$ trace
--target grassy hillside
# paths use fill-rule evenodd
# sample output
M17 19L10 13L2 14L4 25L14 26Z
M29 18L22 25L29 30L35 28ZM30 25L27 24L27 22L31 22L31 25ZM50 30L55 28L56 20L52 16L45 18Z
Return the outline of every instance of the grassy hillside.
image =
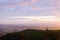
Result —
M29 29L27 30L23 30L25 31L18 32L7 34L1 37L0 36L0 40L60 40L60 30L39 30Z

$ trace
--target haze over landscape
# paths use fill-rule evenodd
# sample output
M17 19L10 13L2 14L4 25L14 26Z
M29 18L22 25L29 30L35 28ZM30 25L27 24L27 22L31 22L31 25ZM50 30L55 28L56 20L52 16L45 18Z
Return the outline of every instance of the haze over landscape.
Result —
M50 29L48 28L56 29L60 29L60 0L0 0L0 24L4 24L2 25L7 24L17 24L15 25L19 24L22 25L29 26L30 29L30 26L35 26L37 27L35 28L40 28L36 26L38 26L39 26L43 28L43 26L46 30L46 28ZM26 28L26 27L25 26L25 28Z
M60 0L0 0L0 40L60 40Z

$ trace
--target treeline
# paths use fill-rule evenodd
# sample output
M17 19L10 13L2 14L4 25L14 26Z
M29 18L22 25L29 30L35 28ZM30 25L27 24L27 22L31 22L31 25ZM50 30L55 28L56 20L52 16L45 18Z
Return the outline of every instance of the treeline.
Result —
M0 36L0 40L60 40L60 30L39 30L31 29L27 29L29 30L19 31L21 32L10 33L5 35L1 37Z

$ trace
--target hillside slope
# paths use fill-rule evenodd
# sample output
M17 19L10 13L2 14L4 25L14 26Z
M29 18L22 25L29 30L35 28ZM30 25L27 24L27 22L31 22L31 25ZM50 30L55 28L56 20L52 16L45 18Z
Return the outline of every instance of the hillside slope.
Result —
M21 32L10 33L5 35L1 37L0 36L0 40L60 40L60 31L58 30L59 31L55 30L38 30L30 29L26 29L28 30L19 31Z

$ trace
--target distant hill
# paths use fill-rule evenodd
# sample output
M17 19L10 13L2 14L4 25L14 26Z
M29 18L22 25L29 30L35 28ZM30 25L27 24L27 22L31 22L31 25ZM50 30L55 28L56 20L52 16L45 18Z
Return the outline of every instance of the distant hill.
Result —
M40 30L30 29L26 29L28 30L24 30L19 32L11 33L9 33L1 37L0 36L0 40L60 40L60 30Z

